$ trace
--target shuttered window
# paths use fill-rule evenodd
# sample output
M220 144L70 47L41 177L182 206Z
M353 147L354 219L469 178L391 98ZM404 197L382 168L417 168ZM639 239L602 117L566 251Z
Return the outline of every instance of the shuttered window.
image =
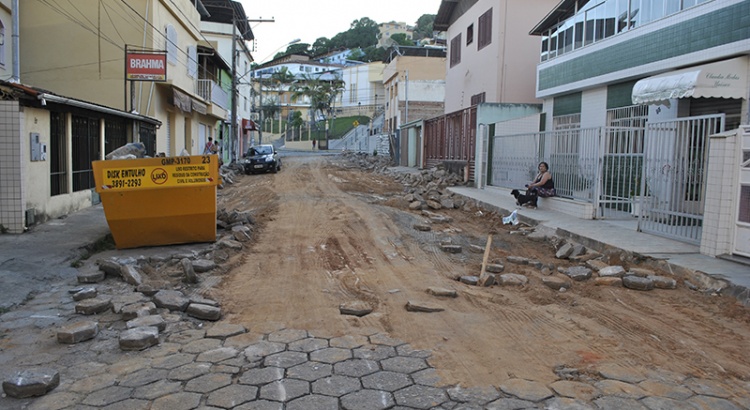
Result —
M490 9L479 17L478 26L478 50L482 49L491 43L492 39L492 9Z
M460 33L452 39L450 45L450 67L453 67L461 62L461 45L462 47L461 39L461 35Z

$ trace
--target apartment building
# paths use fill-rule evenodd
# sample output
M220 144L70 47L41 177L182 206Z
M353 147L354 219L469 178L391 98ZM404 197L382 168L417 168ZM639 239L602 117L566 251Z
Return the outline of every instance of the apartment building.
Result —
M201 148L198 136L201 128L221 138L228 112L199 93L201 74L198 51L199 43L205 41L200 31L201 16L210 16L202 3L189 0L136 0L125 2L115 1L81 0L75 2L75 6L48 2L28 1L20 2L20 40L22 53L21 72L23 82L79 99L93 102L107 107L141 114L158 119L163 125L157 128L144 128L128 136L128 140L139 140L145 144L149 155L163 153L168 156L178 155L182 152L199 153ZM166 81L125 81L125 48L129 51L162 52L166 54ZM117 148L107 146L102 154Z
M404 22L400 22L390 21L390 22L378 24L379 32L377 36L378 41L377 46L386 49L392 46L394 44L390 37L396 34L404 34L408 40L413 39L413 28L409 26Z
M750 0L563 0L531 29L531 33L539 36L541 47L537 69L536 96L544 101L546 141L556 141L543 148L552 169L566 169L565 174L577 181L588 181L586 198L577 197L578 188L569 190L571 197L594 202L598 217L616 218L618 211L636 210L636 199L643 201L637 213L639 230L701 245L701 252L711 255L734 254L750 256L750 181L741 181L740 170L747 168L748 148L743 148L740 125L750 122L748 75L750 71Z
M535 93L535 67L539 60L539 38L529 34L529 29L545 16L547 12L557 4L559 0L537 0L531 8L528 1L518 0L461 0L441 2L434 24L434 30L445 31L448 50L445 72L445 113L450 113L482 103L541 103Z
M447 98L445 87L446 68L445 63L445 50L436 48L411 47L390 48L383 74L383 82L385 89L385 116L384 133L394 134L400 129L401 125L420 119L435 117L443 113Z

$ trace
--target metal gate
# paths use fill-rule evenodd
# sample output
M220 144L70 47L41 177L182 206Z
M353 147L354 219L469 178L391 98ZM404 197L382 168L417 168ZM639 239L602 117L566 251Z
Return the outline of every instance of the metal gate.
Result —
M703 220L709 136L724 131L725 116L721 114L647 123L644 145L644 153L641 188L638 230L690 243L700 244Z
M744 126L744 132L741 139L742 156L741 157L739 183L740 181L739 193L733 253L743 256L750 257L750 126Z

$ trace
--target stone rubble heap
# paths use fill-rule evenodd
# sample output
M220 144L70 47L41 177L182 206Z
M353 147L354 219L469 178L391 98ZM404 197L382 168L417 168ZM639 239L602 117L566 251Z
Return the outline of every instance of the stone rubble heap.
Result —
M390 168L390 161L389 157L366 155L368 154L346 152L341 156L351 163L353 167L374 172L388 176L404 185L406 193L403 198L409 205L409 209L418 210L460 209L467 203L461 196L451 193L447 187L464 185L463 177L449 171L440 166L413 172L399 172Z

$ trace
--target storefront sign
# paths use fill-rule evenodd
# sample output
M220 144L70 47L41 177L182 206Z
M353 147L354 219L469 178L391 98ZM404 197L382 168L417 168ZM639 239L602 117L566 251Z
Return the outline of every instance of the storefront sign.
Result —
M166 53L126 53L126 79L137 81L167 81L167 75Z

